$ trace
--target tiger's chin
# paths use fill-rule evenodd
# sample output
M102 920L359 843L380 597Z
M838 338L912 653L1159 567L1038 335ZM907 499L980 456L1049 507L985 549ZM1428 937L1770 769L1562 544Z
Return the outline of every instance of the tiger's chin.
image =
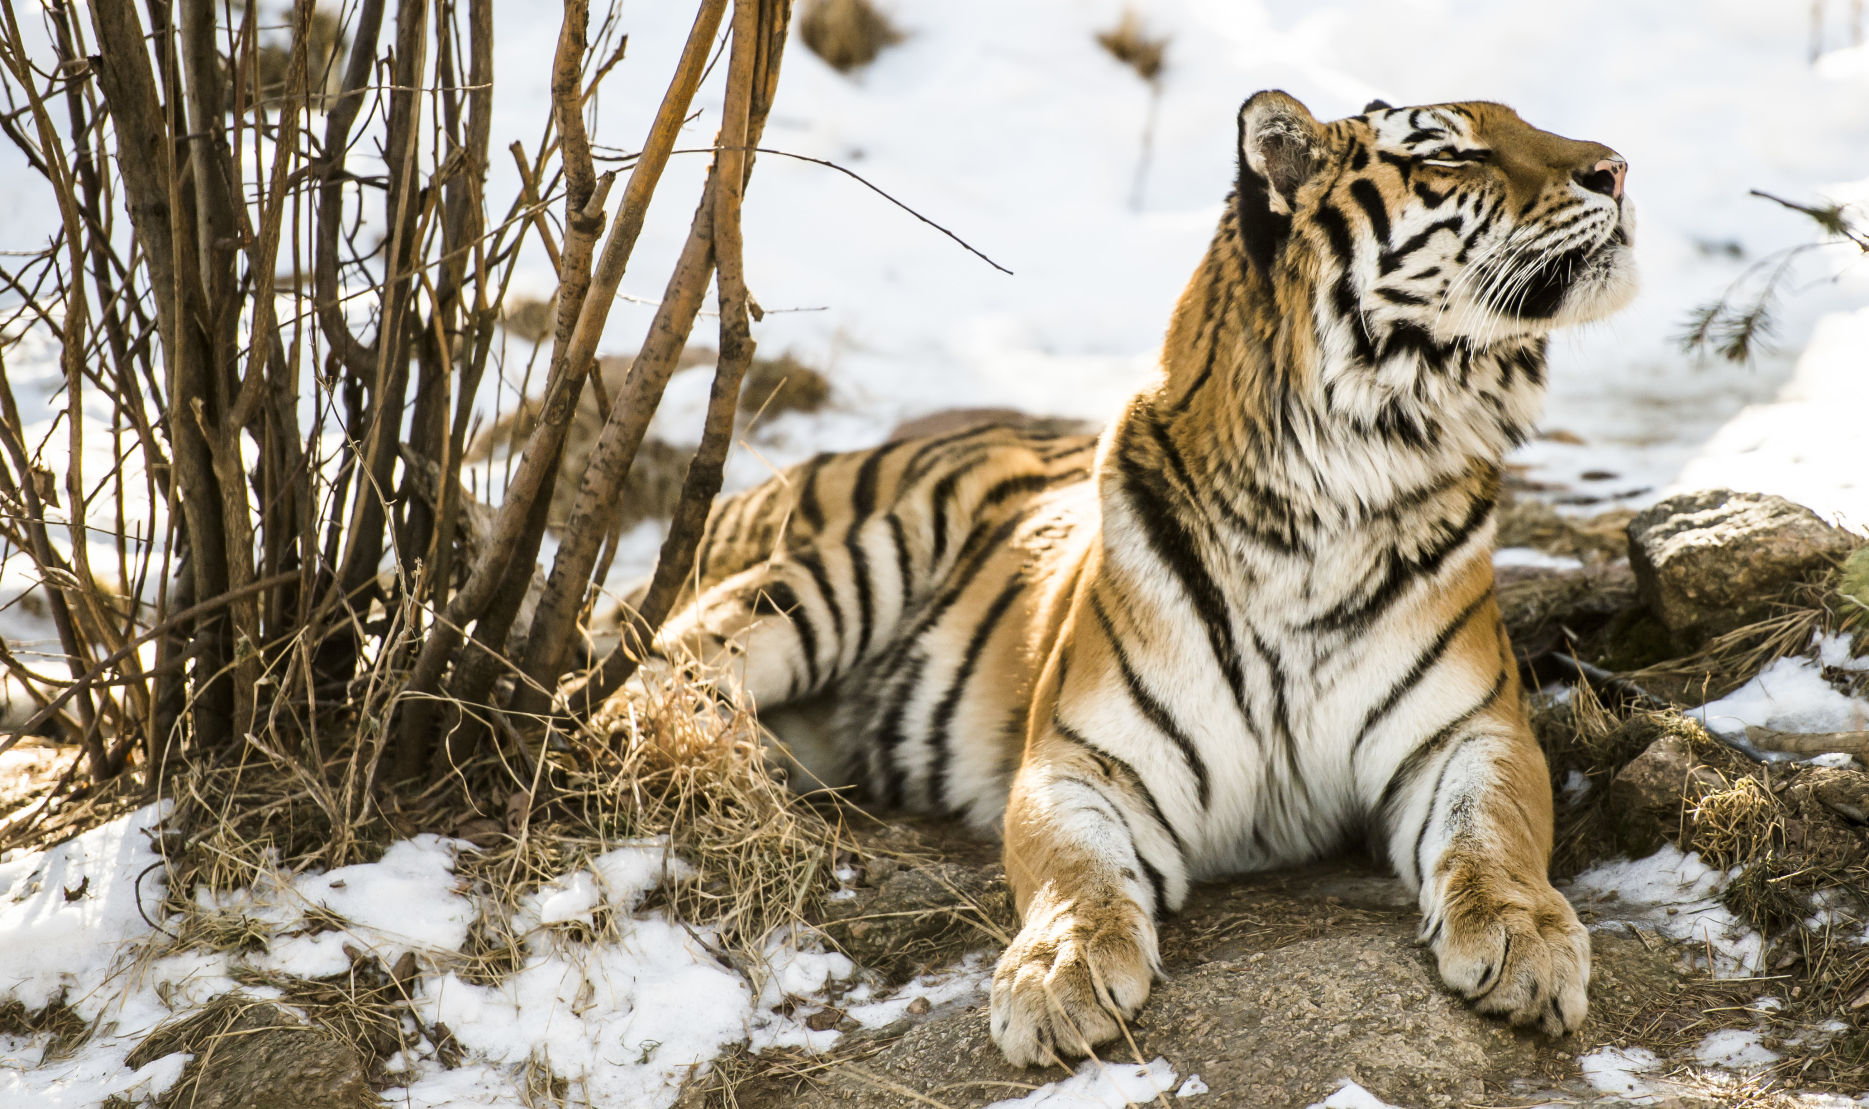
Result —
M1556 282L1547 312L1542 313L1552 328L1595 322L1613 314L1631 303L1639 289L1638 270L1633 256L1634 218L1632 206L1625 203L1618 223L1609 236L1594 247L1565 259L1561 281Z

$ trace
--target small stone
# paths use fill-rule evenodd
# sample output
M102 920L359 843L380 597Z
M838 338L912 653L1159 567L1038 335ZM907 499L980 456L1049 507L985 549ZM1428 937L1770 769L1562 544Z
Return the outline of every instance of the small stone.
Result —
M930 1001L925 997L918 996L910 1001L907 1007L907 1013L912 1016L923 1016L928 1014L932 1008Z
M832 1007L825 1007L814 1012L806 1018L805 1023L808 1028L814 1031L827 1031L836 1027L844 1018L845 1014L843 1010Z
M1636 856L1647 855L1680 831L1683 804L1692 794L1721 787L1718 774L1701 763L1688 736L1670 732L1653 741L1646 749L1620 771L1610 783L1604 812L1617 845Z

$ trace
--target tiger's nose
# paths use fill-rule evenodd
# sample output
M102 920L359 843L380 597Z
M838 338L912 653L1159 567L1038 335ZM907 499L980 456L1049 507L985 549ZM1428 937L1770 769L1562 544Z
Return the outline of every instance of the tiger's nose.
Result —
M1621 158L1605 158L1597 162L1587 170L1580 170L1573 173L1574 180L1588 190L1619 200L1623 196L1627 165Z

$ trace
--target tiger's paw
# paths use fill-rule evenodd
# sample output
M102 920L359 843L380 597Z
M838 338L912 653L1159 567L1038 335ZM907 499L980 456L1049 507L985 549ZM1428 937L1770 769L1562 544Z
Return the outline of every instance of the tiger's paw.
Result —
M1132 1017L1148 997L1157 961L1155 929L1147 912L1121 893L1068 899L1040 893L1027 908L1025 925L996 964L990 1009L991 1034L1009 1061L1022 1067L1050 1062L1062 1056L1078 1056L1122 1034L1122 1023Z
M1570 904L1542 878L1528 884L1492 875L1462 875L1457 871L1448 883L1437 911L1424 923L1424 936L1436 956L1441 979L1481 1012L1504 1017L1514 1025L1532 1027L1554 1037L1579 1029L1588 1010L1587 989L1590 973L1590 940Z

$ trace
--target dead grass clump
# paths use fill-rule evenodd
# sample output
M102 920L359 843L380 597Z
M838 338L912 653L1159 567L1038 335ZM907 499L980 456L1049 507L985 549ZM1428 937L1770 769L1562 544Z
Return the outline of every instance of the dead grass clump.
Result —
M748 711L715 700L708 690L676 676L648 696L614 696L588 728L573 736L564 757L555 761L554 776L564 782L556 803L564 818L608 840L663 837L673 853L696 870L696 880L661 887L659 894L681 920L714 926L740 968L758 977L758 962L766 941L777 929L812 919L832 884L837 852L854 848L845 817L854 810L833 794L802 796L791 791L770 766L758 726Z
M1748 775L1740 777L1726 788L1704 794L1689 804L1686 817L1693 828L1692 843L1709 862L1726 868L1756 858L1784 845L1784 806L1759 779Z
M555 301L549 298L543 299L528 297L507 297L499 322L500 326L510 334L535 344L542 343L553 335L555 327Z
M1497 513L1497 546L1502 547L1528 547L1556 555L1570 556L1586 562L1609 561L1625 558L1628 550L1627 527L1635 514L1631 509L1615 509L1590 517L1567 516L1548 503L1530 496L1506 495L1501 498Z
M903 34L868 0L811 0L803 8L799 20L800 32L807 47L836 70L846 73L869 64L886 48L902 40Z
M823 408L830 398L830 382L822 373L804 364L788 353L772 359L754 358L742 382L739 409L744 419L768 419L786 412L814 412Z
M1155 83L1164 66L1168 38L1152 36L1146 32L1140 17L1132 7L1124 11L1115 27L1097 33L1096 40L1109 54L1130 68L1145 82Z
M88 1040L94 1028L67 1004L66 996L62 993L39 1010L30 1010L17 999L0 1004L0 1034L23 1039L45 1038L41 1061L52 1061L70 1056Z

